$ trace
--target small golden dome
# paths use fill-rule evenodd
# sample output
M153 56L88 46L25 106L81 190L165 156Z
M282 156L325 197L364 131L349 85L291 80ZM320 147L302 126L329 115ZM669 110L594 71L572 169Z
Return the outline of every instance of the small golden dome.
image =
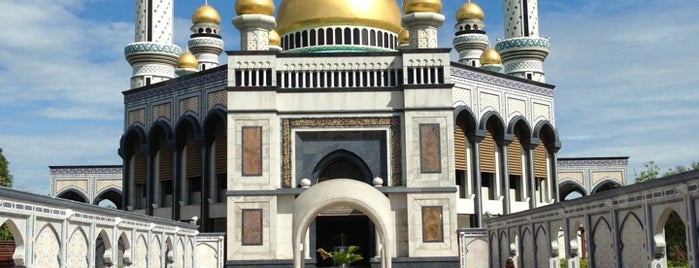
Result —
M402 29L401 22L401 13L395 0L283 0L280 5L277 15L277 21L278 25L277 30L280 36L296 30L306 29L324 26L341 25L364 26L377 28L387 30L396 34Z
M417 12L427 12L440 13L442 6L441 0L404 0L402 5L402 9L405 14L409 14Z
M207 4L205 4L197 9L193 14L191 19L193 24L204 23L209 23L220 24L221 20L220 16L217 10Z
M177 62L177 68L184 69L198 69L198 62L195 56L188 50L186 50L179 58Z
M275 9L274 4L272 0L237 0L235 6L235 11L237 15L254 14L259 14L266 15L270 16L274 14Z
M481 65L501 64L501 57L499 53L495 50L492 48L488 48L481 54L480 61Z
M484 20L484 13L482 9L476 4L472 2L469 1L461 6L457 12L456 15L456 20L459 21L471 19L482 20Z
M399 34L399 44L402 45L409 44L410 42L409 38L410 36L409 31L405 30L407 29L402 29Z
M281 46L281 38L279 34L274 30L273 30L269 32L269 45L272 46Z

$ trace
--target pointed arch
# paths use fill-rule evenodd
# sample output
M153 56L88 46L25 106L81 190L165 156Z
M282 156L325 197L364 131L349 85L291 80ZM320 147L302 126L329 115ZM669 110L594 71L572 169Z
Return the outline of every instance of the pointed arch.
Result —
M123 231L119 236L118 241L117 239L117 244L119 248L117 259L117 264L120 265L125 265L127 266L131 264L133 259L132 258L131 242L129 239L129 237L125 231Z
M0 222L3 222L0 226L4 225L9 231L12 237L12 241L14 242L14 249L12 259L15 265L21 265L25 263L25 251L24 247L25 243L25 237L18 227L16 223L10 218L0 218Z
M134 254L135 252L133 263L147 264L147 258L149 246L146 241L145 235L141 234L140 234L136 240L135 249Z
M95 267L102 267L107 265L105 264L112 264L114 260L113 255L112 245L112 241L108 232L104 229L99 231L99 232L95 240L94 246L95 258Z
M533 144L538 144L542 137L546 140L546 146L551 148L560 149L560 143L559 136L557 131L554 127L552 123L546 120L543 120L538 122L535 126L533 130L532 141Z
M205 166L208 176L205 180L205 185L210 190L208 197L219 203L225 202L225 192L227 189L227 168L228 164L227 145L227 123L225 111L216 108L209 111L205 119L204 126L205 142L207 149L206 162ZM215 230L219 230L218 224L214 223L212 227Z
M88 267L87 258L87 253L89 252L88 245L87 237L84 231L81 227L77 227L72 233L69 237L67 244L66 256L65 265L68 267Z
M617 254L614 249L613 239L611 227L607 220L603 217L600 217L595 223L590 236L592 238L591 259L594 261L595 267L615 267L616 258Z
M594 194L608 190L623 186L619 183L619 182L613 179L604 179L596 184L593 188L590 194Z
M577 192L581 194L581 196L587 196L588 194L585 190L584 186L578 182L570 179L564 179L560 181L559 182L559 200L563 200L570 194L574 192Z
M543 225L539 225L536 229L535 233L536 249L536 257L537 267L544 267L548 265L550 253L549 252L549 246L550 248L549 239L550 241L549 235Z
M163 255L162 257L162 245L160 240L160 236L156 234L154 234L150 246L150 253L148 257L149 263L149 267L161 267Z
M123 194L120 188L115 186L111 186L101 190L98 194L95 195L93 202L94 205L99 205L100 202L104 200L109 200L115 205L117 209L123 209Z
M59 267L59 262L57 257L60 253L59 235L51 224L47 223L41 228L36 237L34 241L34 245L43 245L39 247L34 247L34 259L33 263L42 263L46 267Z
M203 169L202 164L202 130L198 120L192 115L185 114L178 122L176 130L177 160L180 166L177 167L180 174L177 179L179 186L176 192L183 195L178 198L178 201L184 201L184 205L199 205L202 201L204 188L202 174Z
M534 247L531 245L534 245L534 238L532 233L528 227L525 227L522 232L522 236L521 240L522 242L520 245L522 260L523 267L535 267L535 260L534 256L536 252Z
M74 201L84 203L89 203L87 196L88 195L81 190L81 189L71 187L61 190L55 197L60 198Z
M500 114L494 111L488 111L482 116L476 133L481 135L479 136L485 136L485 132L488 131L488 124L493 124L493 129L495 132L496 137L501 139L504 137L505 129L504 121L500 115Z
M642 222L638 216L632 211L627 214L621 222L619 233L620 233L620 241L621 243L620 248L623 267L641 267L647 264L650 260L650 256L647 254L646 239L646 235L638 235L646 232Z
M166 265L168 265L174 263L175 259L174 251L173 253L174 248L172 240L170 236L168 236L165 241L165 259Z

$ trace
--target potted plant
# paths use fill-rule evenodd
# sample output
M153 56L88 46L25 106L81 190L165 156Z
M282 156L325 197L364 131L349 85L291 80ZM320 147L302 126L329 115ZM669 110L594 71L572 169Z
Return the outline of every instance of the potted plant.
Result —
M333 262L333 265L338 266L344 268L348 265L361 260L364 258L360 254L354 253L359 250L359 246L351 245L346 250L334 251L328 252L322 248L319 248L317 251L321 256L323 260L330 258Z

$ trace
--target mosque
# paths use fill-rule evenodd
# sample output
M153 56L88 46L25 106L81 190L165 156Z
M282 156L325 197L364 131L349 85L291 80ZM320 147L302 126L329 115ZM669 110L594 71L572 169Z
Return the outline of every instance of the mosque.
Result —
M394 0L283 0L278 7L270 0L236 0L233 22L240 33L240 51L227 51L227 63L221 64L218 59L224 48L218 12L206 3L192 14L192 33L185 50L173 44L173 0L136 0L135 42L125 48L125 57L132 67L131 88L123 93L125 122L119 152L123 160L123 210L183 221L197 218L201 233L226 233L225 266L296 267L333 265L316 253L318 249L341 251L354 244L363 258L356 267L442 267L459 265L457 229L483 230L484 218L521 211L556 203L559 198L556 161L560 144L554 117L554 86L546 83L543 63L549 51L549 40L539 36L537 0L505 0L505 37L495 45L490 44L483 20L485 14L475 2L465 2L455 14L441 14L441 0L404 0L401 5ZM438 48L438 31L447 16L456 16L452 48ZM458 51L458 63L450 60L451 49Z

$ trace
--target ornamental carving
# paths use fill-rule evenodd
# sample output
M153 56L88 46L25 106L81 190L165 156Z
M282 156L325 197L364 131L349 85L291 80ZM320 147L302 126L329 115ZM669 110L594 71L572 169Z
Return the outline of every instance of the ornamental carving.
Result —
M312 128L316 129L329 128L365 128L388 127L390 132L390 148L391 154L389 157L391 164L391 168L390 172L392 179L392 185L395 186L401 185L401 172L402 168L401 161L401 147L400 143L401 139L400 118L396 116L394 117L368 118L355 117L341 118L311 118L283 119L281 123L282 131L282 186L286 188L291 188L292 174L291 170L292 164L292 129L308 129Z

